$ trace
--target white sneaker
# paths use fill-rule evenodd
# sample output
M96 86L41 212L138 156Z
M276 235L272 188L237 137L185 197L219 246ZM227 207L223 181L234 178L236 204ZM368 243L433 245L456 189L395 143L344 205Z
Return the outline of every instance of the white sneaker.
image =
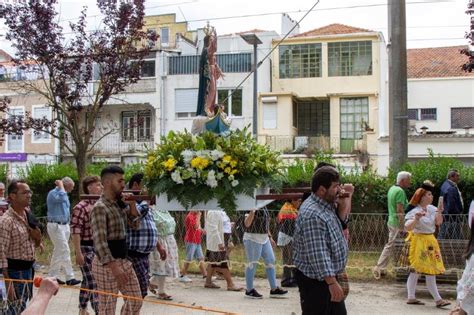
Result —
M179 277L179 281L183 283L189 283L193 281L189 278L189 277L185 275L186 276L183 276Z

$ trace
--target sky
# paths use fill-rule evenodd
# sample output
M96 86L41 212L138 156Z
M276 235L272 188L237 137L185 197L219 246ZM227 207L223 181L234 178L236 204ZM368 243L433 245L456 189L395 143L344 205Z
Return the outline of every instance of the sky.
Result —
M285 12L298 22L304 15L317 1L313 0L169 0L162 1L149 0L145 3L147 15L154 15L176 13L177 21L188 21L189 30L201 28L209 21L211 25L215 26L218 34L225 34L245 31L253 29L273 30L281 34L281 13ZM406 0L407 48L416 48L461 45L467 45L467 40L463 37L469 29L470 19L466 12L468 0ZM320 0L314 9L300 22L300 31L303 32L334 23L339 23L382 32L387 42L387 4L388 0ZM101 17L95 4L96 0L60 0L60 20L66 28L69 20L74 20L84 5L88 6L88 11L90 27L95 28L100 24ZM1 34L5 34L5 26L0 24L0 48L12 53L8 43Z

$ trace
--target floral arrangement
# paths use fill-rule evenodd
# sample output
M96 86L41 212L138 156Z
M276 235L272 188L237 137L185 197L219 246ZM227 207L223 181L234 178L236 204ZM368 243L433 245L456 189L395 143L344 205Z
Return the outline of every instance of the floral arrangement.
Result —
M236 209L236 195L241 194L253 196L255 187L265 187L280 188L282 181L282 163L277 152L272 151L269 147L257 143L246 127L243 130L232 130L223 136L210 132L205 132L198 135L194 135L188 132L176 132L170 131L167 136L161 138L161 143L154 149L149 152L147 162L145 166L145 179L149 190L158 195L166 193L169 200L176 199L184 207L191 210L194 205L203 202L207 202L212 199L216 199L220 207L228 212Z

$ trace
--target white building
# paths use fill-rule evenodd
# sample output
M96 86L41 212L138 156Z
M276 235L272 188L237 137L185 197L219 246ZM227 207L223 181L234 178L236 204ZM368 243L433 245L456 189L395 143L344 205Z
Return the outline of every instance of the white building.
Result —
M468 164L472 164L474 160L474 73L468 73L461 70L461 65L467 61L465 56L459 53L463 46L411 49L407 51L408 81L408 115L409 120L408 159L413 160L426 158L430 149L437 155L456 157ZM381 137L379 143L378 172L385 175L389 163L388 152L388 137Z
M218 92L217 99L220 104L227 98L223 104L227 114L232 120L232 128L242 128L252 123L253 113L253 76L242 82L252 69L253 59L253 47L245 42L240 35L247 33L254 33L262 41L257 50L257 60L260 61L270 51L272 40L280 36L274 31L251 30L253 31L218 36L217 43L217 61L224 74L224 78L218 80L217 85ZM199 81L198 67L204 33L199 29L196 44L184 39L178 39L177 48L182 54L168 56L162 79L161 99L163 103L162 109L161 134L164 135L171 130L191 130L192 122L196 112ZM258 93L269 92L271 88L271 62L267 58L258 69Z

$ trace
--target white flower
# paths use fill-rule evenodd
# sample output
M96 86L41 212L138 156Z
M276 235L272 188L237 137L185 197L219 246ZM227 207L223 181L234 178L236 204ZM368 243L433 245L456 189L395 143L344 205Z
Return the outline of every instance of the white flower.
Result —
M239 181L237 180L233 180L232 182L231 180L231 185L232 187L236 187L239 183Z
M229 175L228 177L229 181L233 181L234 179L234 175Z
M191 179L192 183L195 184L196 184L196 179Z
M225 175L221 172L218 172L215 177L219 180L221 180L224 176Z
M180 154L183 156L183 160L185 164L189 164L191 160L192 160L194 156L194 152L190 150L185 150Z
M210 153L210 151L208 150L198 150L200 151L196 151L196 156L203 158L208 158Z
M224 152L217 150L212 150L210 153L211 158L214 162L215 161L222 158L225 155Z
M172 180L178 184L183 184L183 181L180 174L179 170L175 170L171 175Z
M209 187L214 188L218 186L218 183L216 179L214 178L210 179L209 177L206 181L206 183Z

